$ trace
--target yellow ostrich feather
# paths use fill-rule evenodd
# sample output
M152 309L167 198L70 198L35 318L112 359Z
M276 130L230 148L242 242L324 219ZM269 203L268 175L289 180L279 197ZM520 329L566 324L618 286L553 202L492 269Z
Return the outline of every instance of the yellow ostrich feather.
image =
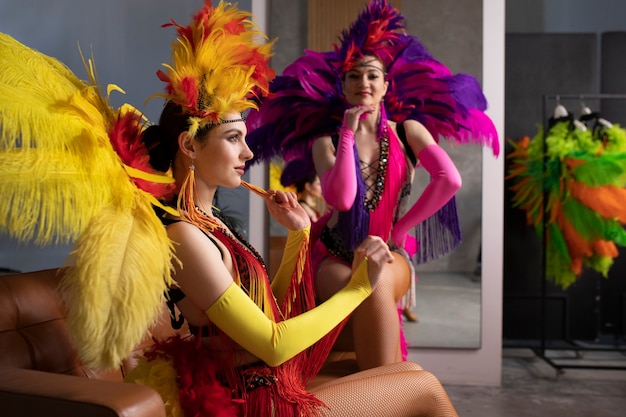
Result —
M41 245L71 241L81 233L88 219L92 216L116 194L102 180L113 170L121 168L108 140L102 99L94 99L94 88L81 83L63 64L23 45L7 35L0 33L0 124L2 128L0 139L1 157L4 163L0 169L2 194L4 198L0 201L0 224L15 238L32 240ZM72 210L69 214L64 204L69 197ZM67 193L75 193L73 200Z
M96 369L115 368L142 339L162 308L164 291L171 282L171 264L173 249L162 225L153 210L154 197L136 186L130 176L153 182L174 182L171 177L158 173L144 172L125 165L115 151L108 135L112 128L132 107L114 109L109 105L108 94L119 87L110 84L106 97L100 94L93 60L84 61L89 78L89 84L81 81L62 63L25 46L5 34L0 34L0 189L3 197L0 201L0 229L21 241L31 241L41 245L73 242L75 246L60 284L67 308L69 330L79 354L86 365Z
M272 189L281 190L287 192L296 192L295 186L289 186L287 187L283 186L280 180L284 167L284 161L272 160L269 165L269 188Z
M44 151L40 148L23 148L21 149L9 149L0 151L0 192L3 197L0 201L0 229L22 242L32 242L41 246L52 244L68 244L75 240L87 226L89 220L102 209L102 203L112 200L114 191L107 182L106 173L94 174L86 164L95 165L94 158L85 159L80 155L73 155L60 150L48 150Z
M139 357L137 366L125 378L125 382L133 382L147 386L155 390L160 394L165 406L167 416L172 417L185 417L179 402L179 390L176 383L177 375L172 361L159 358L153 360L148 363L146 357Z
M62 63L24 46L6 34L0 34L0 108L2 120L2 148L13 147L41 147L58 149L91 146L86 141L103 135L106 140L106 127L102 114L111 111L93 86L87 86L82 82Z
M142 339L149 327L153 325L164 302L164 274L171 266L170 258L171 244L162 225L150 207L139 199L131 210L120 210L112 206L105 208L92 222L76 243L76 249L71 255L76 263L62 278L61 287L68 300L68 326L73 330L72 334L77 346L81 346L81 359L93 367L104 369L114 368Z

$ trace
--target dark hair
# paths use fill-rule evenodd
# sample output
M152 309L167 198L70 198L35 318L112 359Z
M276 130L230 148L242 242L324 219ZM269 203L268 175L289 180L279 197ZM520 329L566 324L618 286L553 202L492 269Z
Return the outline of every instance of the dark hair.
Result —
M143 133L142 140L148 151L150 159L150 163L154 169L164 172L170 168L175 157L178 151L178 138L181 133L189 129L189 116L183 110L182 106L169 101L165 105L160 116L158 125L151 125ZM200 129L196 135L197 139L203 137L211 127L209 126Z
M313 172L302 178L294 182L293 184L295 187L297 192L299 193L303 191L304 191L306 183L311 184L315 181L317 177L317 173Z

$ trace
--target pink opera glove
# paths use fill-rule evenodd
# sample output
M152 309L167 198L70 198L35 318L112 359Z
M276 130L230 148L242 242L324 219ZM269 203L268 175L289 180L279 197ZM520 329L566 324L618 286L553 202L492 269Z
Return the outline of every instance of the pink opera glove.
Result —
M404 244L404 248L409 255L411 259L417 252L419 245L416 238L408 234L406 234L405 242Z
M398 247L404 247L409 230L430 217L434 214L450 200L461 186L462 182L459 172L447 153L438 144L431 144L422 149L418 155L419 161L431 176L431 180L415 203L407 213L394 224L391 234L392 240Z
M335 162L334 166L323 173L320 178L323 197L328 204L340 212L348 211L352 206L356 197L357 185L355 166L354 147L354 132L343 125L340 131L339 138L335 155Z

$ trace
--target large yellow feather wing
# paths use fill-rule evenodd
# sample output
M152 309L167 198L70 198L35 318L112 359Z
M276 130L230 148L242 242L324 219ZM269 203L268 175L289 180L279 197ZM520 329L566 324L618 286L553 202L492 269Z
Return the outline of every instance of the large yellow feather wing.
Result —
M162 307L164 290L171 282L172 247L163 227L153 210L154 197L136 187L129 174L138 175L144 180L168 183L172 180L162 175L140 172L124 164L113 148L108 135L114 124L127 109L113 109L99 92L92 60L85 62L91 83L83 83L62 63L25 46L9 36L0 33L0 190L0 229L21 241L35 242L40 245L74 242L75 246L61 284L68 311L68 326L80 356L88 367L107 369L117 366L141 340Z

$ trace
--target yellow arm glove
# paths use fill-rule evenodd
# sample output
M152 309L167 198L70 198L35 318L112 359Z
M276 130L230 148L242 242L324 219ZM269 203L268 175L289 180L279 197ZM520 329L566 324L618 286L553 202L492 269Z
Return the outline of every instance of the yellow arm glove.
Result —
M308 243L310 235L310 227L296 231L289 231L280 265L273 280L271 285L272 291L278 301L279 305L281 304L291 281L292 276L295 269L297 260L301 255L301 250L308 250Z
M209 319L238 344L270 366L277 366L314 344L342 321L364 300L372 293L367 270L367 261L363 260L357 269L348 285L319 306L296 317L277 323L269 319L262 311L244 292L237 284L233 283L205 313Z

